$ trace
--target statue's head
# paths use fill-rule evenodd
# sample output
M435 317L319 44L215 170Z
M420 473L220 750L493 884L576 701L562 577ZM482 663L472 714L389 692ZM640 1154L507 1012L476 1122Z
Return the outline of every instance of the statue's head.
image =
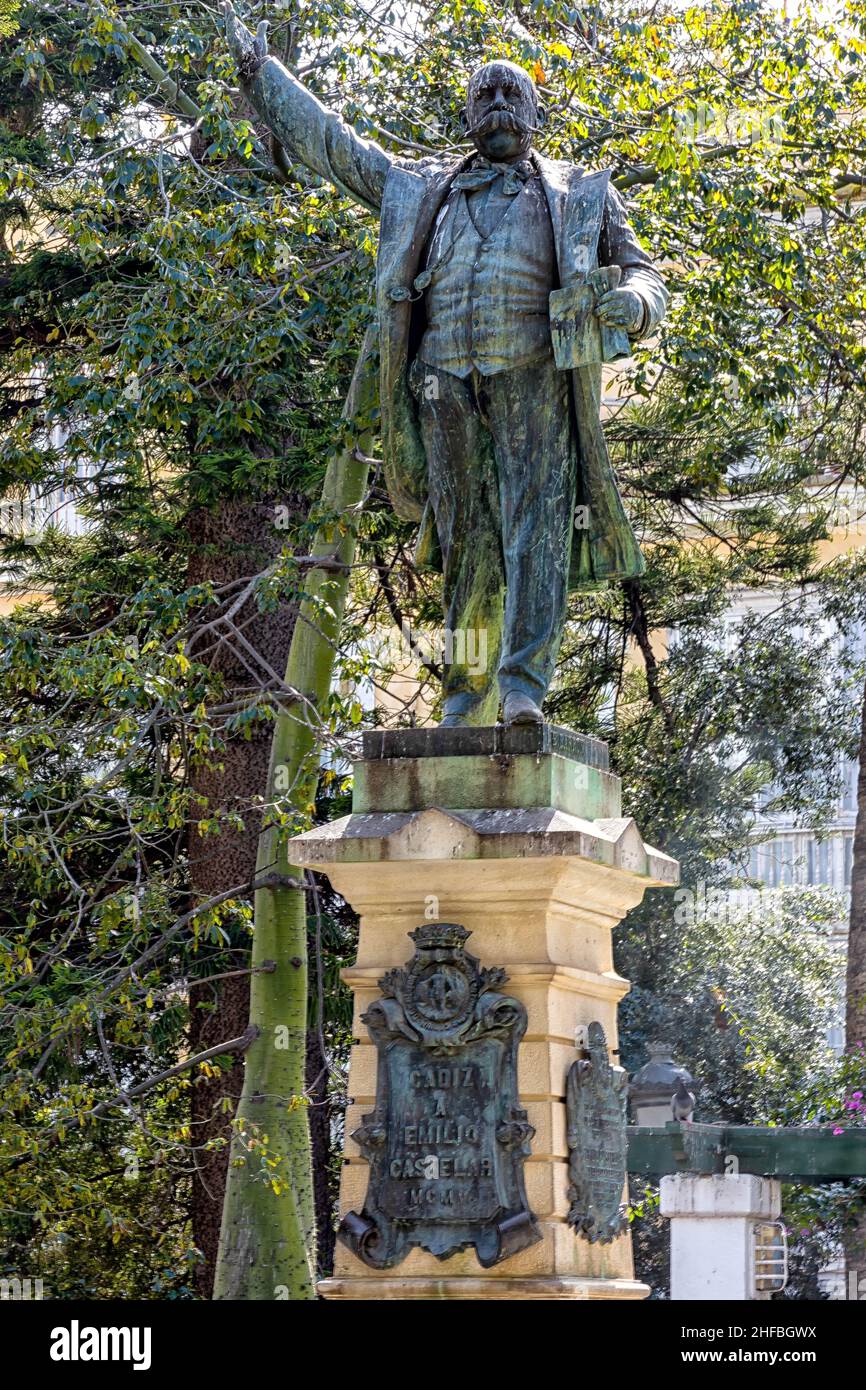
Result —
M534 132L544 121L544 110L539 104L535 85L530 75L517 65L506 60L497 60L484 65L472 74L467 88L465 109L460 115L465 131L482 155L497 162L519 159L528 153Z

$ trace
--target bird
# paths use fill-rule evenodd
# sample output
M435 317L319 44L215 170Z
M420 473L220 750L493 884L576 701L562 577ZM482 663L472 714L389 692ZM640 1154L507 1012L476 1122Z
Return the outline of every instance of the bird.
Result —
M691 1122L695 1106L695 1095L687 1088L681 1076L677 1081L676 1089L671 1100L671 1108L674 1121L687 1123Z
M254 41L254 51L257 58L262 62L267 55L267 50L268 32L270 25L269 20L261 20L258 25L256 35Z

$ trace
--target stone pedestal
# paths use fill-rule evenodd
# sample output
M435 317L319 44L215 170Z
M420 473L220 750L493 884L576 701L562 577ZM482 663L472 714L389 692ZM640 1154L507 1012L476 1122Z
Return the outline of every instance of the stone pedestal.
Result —
M485 967L505 967L508 993L524 1004L529 1021L518 1051L519 1099L535 1132L524 1171L527 1199L542 1239L490 1269L483 1269L471 1249L442 1260L415 1247L395 1270L375 1271L339 1245L334 1276L320 1287L327 1298L644 1298L649 1290L635 1280L628 1232L603 1245L576 1236L565 1220L569 1205L565 1093L578 1030L599 1021L614 1052L617 1047L616 1008L629 986L612 968L611 930L651 886L673 886L679 877L676 862L644 845L633 819L621 815L619 780L608 771L606 746L552 726L512 728L418 729L366 734L363 761L356 766L352 815L295 839L292 861L323 873L361 916L357 963L343 974L356 996L346 1136L375 1105L377 1056L360 1017L379 995L378 981L388 969L403 966L413 953L409 933L427 922L457 922L471 932L467 947ZM341 1211L362 1211L369 1169L349 1137L341 1190Z
M661 1215L671 1220L671 1299L677 1301L741 1301L769 1301L774 1283L767 1268L762 1279L760 1261L770 1237L761 1233L771 1223L778 1223L781 1207L781 1182L750 1174L701 1175L677 1174L661 1178ZM768 1288L761 1290L757 1286L763 1282Z

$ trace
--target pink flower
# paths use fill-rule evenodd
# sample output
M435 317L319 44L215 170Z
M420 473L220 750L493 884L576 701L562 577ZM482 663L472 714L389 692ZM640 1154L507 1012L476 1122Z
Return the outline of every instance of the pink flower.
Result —
M844 1133L843 1127L835 1126L832 1132L835 1137Z

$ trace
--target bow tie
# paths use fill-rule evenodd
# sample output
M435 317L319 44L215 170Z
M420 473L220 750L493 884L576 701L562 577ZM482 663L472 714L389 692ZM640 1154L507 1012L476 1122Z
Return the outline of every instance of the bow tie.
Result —
M503 193L507 196L514 196L520 192L524 183L537 173L530 159L525 159L515 164L495 163L479 155L469 170L456 176L452 182L452 187L468 191L479 188L491 183L501 175L503 179Z

